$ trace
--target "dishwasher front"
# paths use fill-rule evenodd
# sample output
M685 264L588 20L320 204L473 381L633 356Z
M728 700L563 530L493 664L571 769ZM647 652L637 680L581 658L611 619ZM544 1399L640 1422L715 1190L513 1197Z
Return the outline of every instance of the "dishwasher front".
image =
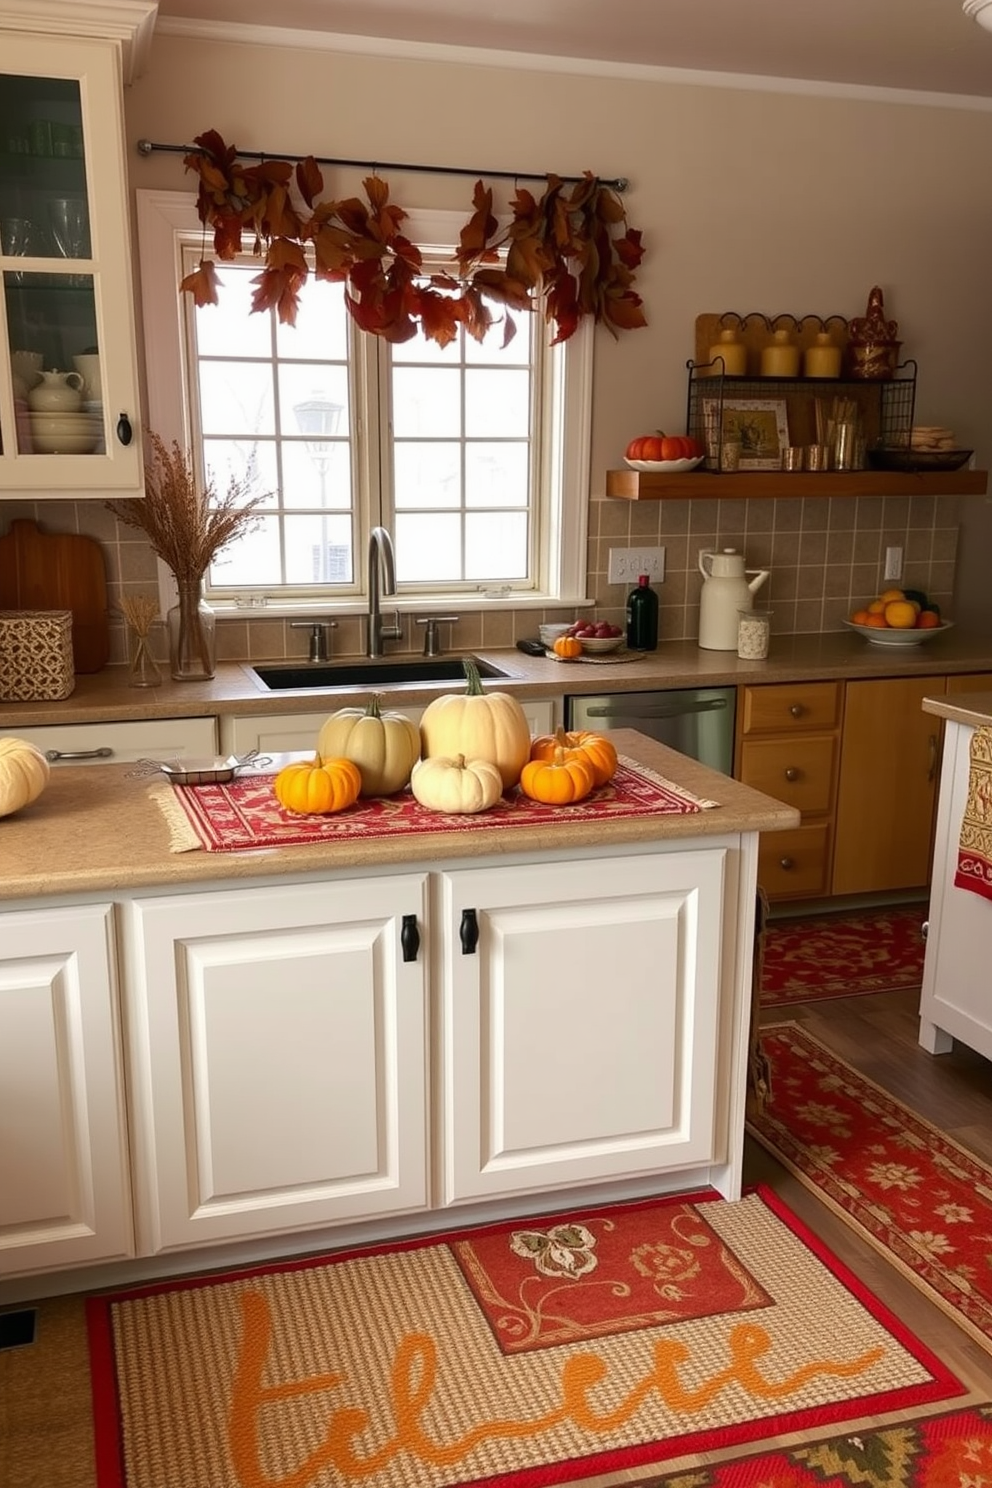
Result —
M622 693L596 696L569 695L566 699L566 716L568 729L602 732L620 728L633 729L725 774L732 775L733 767L736 690L732 687Z

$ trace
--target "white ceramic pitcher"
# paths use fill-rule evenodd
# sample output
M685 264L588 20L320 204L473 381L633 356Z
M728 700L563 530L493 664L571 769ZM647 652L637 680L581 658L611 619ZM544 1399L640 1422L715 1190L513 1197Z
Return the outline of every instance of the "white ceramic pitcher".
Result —
M743 554L732 548L720 550L699 550L698 565L704 579L700 599L699 647L705 649L737 651L739 610L752 608L754 594L769 577L769 570L746 570ZM747 575L753 575L749 582Z
M27 400L30 411L40 413L70 413L79 411L84 378L77 371L63 372L55 369L41 371L41 382L28 392Z

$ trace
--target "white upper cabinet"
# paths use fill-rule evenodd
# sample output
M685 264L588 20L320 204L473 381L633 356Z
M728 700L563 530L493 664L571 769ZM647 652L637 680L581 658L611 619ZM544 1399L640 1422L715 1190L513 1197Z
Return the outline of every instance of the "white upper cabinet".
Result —
M97 497L141 488L140 427L122 101L122 39L112 27L105 36L84 23L93 6L64 6L59 28L50 2L37 12L37 31L25 30L8 7L0 8L0 495Z

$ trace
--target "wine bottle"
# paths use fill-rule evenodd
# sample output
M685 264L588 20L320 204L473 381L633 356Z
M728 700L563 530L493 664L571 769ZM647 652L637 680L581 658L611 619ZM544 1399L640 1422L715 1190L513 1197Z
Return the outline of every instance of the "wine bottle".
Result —
M658 597L649 585L649 575L643 573L639 578L637 587L629 594L626 607L627 645L630 650L655 651L658 641Z

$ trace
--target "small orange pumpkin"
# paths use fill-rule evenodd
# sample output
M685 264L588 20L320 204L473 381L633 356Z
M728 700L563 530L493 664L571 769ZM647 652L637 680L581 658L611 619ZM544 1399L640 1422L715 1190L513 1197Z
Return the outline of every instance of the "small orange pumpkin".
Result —
M555 639L552 647L554 654L564 659L574 659L581 655L583 649L580 641L576 637L565 634Z
M540 736L534 739L531 749L531 760L549 760L553 758L555 750L560 747L570 752L576 752L594 767L594 789L608 783L616 772L618 760L615 747L604 735L591 731L569 731L559 728L555 734Z
M345 809L356 802L361 791L362 779L360 768L350 760L342 758L323 759L317 754L313 759L288 764L279 771L272 785L277 799L283 807L299 814L331 814Z
M568 804L579 801L589 795L594 785L593 767L577 753L558 747L551 760L531 760L524 766L520 780L520 789L530 798L545 804Z

